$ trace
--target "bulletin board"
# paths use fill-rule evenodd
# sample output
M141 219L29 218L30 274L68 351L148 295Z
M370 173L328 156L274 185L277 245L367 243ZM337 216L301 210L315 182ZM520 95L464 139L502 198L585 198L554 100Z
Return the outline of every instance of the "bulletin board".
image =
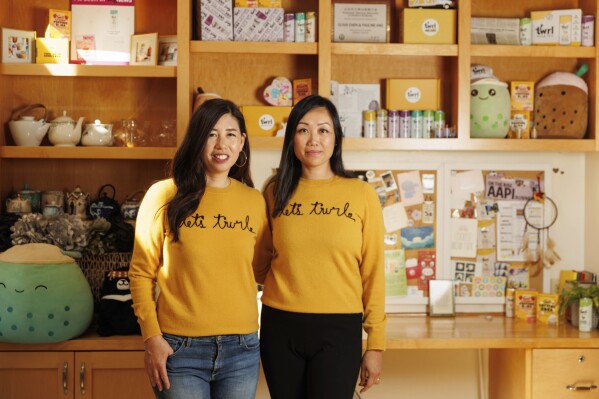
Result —
M557 208L550 198L548 167L515 165L482 169L478 168L454 167L446 169L447 177L446 193L448 201L444 215L446 219L445 242L449 263L445 269L445 278L454 280L456 297L483 302L495 299L495 303L504 304L505 288L527 289L531 288L543 292L549 289L548 273L542 273L548 265L547 239L551 229L537 228L551 225L557 217Z
M359 177L371 184L377 193L382 207L385 226L385 274L387 303L389 312L389 305L404 298L418 299L425 304L428 296L428 281L436 278L438 253L439 211L439 173L437 169L396 169L375 169L353 170Z

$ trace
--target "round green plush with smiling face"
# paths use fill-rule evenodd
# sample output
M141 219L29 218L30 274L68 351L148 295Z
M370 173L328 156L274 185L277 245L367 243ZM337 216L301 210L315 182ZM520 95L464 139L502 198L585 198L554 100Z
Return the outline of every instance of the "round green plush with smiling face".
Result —
M77 264L71 259L71 263L47 263L41 264L8 262L0 257L0 341L18 343L47 343L63 341L79 336L88 328L93 316L93 298L88 282Z
M506 83L491 79L483 79L472 84L470 88L471 90L470 136L476 138L505 138L509 130L510 108L510 96Z

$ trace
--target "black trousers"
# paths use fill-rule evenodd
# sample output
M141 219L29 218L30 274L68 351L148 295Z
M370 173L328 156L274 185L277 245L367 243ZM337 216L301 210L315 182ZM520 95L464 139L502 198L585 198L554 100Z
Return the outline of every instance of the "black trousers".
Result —
M312 314L287 312L262 305L260 339L261 359L269 391L272 399L351 399L356 385L361 363L362 351L362 314Z

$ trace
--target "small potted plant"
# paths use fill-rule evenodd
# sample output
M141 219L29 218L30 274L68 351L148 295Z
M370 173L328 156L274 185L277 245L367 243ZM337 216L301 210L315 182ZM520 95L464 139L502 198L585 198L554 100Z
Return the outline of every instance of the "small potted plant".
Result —
M592 324L593 328L597 328L599 321L599 286L594 283L581 283L577 281L568 281L566 288L561 294L561 298L560 311L562 315L566 315L572 325L578 327L579 321L579 302L581 298L590 298L593 303L593 317Z

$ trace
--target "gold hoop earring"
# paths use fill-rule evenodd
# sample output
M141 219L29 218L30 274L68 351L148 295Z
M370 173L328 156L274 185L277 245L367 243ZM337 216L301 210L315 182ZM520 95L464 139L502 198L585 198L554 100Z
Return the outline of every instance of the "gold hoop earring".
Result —
M238 160L239 162L239 157L235 164L235 166L240 168L246 165L248 158L246 154L243 150L241 150L240 155L242 154L244 155L244 159L242 164L238 165L237 162Z

